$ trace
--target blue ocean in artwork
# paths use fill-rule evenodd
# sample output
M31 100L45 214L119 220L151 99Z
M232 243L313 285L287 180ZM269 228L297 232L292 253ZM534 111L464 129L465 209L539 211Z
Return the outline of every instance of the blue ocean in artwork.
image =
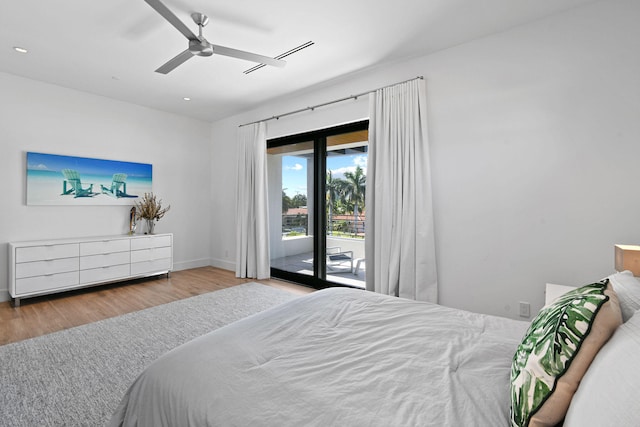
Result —
M27 204L60 205L127 204L131 205L139 197L152 191L152 164L147 164L87 158L27 152ZM75 192L69 179L63 174L63 170L67 171L67 175L71 174L79 180L79 190ZM116 176L120 181L116 185Z

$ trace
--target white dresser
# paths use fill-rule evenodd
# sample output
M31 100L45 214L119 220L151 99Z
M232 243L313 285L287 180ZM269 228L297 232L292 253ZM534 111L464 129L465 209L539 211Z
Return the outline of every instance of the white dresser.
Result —
M161 274L168 274L173 268L173 234L158 234L156 235L112 236L9 243L9 292L17 307L20 303L20 299L24 298L113 282Z

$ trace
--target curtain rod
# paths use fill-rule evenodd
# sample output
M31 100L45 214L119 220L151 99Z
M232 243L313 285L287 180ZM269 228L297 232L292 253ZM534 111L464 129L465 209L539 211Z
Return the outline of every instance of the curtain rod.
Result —
M341 102L346 101L352 99L356 99L362 96L367 95L376 91L400 84L406 83L410 81L425 78L422 76L417 76L417 77L393 84L382 87L357 94L327 102L303 108L285 113L269 117L264 119L251 122L239 125L241 127L250 125L265 121L273 120L277 120L284 117L303 112L310 110L312 111L318 108Z

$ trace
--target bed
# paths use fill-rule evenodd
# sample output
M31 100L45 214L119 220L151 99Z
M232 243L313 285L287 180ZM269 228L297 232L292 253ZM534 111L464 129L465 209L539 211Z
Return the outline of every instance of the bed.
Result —
M129 388L109 424L114 426L402 426L510 426L510 373L515 352L529 326L527 322L474 313L352 289L333 288L318 291L211 332L165 354L141 374Z

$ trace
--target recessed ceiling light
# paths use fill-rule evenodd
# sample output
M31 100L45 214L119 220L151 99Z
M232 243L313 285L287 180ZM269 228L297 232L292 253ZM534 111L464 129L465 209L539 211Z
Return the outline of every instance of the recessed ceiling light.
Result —
M22 47L16 46L12 48L17 52L22 53L27 53L28 51L28 50Z
M187 97L184 97L183 100L186 101L191 101L191 98Z

